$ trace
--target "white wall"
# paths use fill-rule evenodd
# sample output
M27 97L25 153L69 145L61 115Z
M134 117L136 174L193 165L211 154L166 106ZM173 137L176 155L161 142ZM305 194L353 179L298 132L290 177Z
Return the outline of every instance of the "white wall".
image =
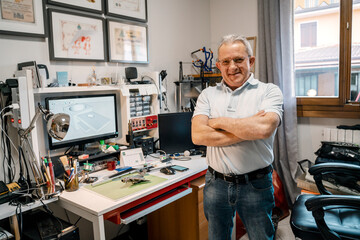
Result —
M167 70L168 76L166 79L170 94L169 101L173 105L173 94L175 86L173 82L178 80L179 61L192 61L190 53L196 49L210 45L210 5L208 0L184 0L180 1L168 0L148 0L148 14L149 52L149 64L145 65L141 65L119 64L118 73L124 77L124 68L128 66L137 66L139 74L142 72ZM91 73L92 66L96 66L96 72L99 77L106 75L115 75L117 63L66 61L50 61L47 39L21 37L4 35L0 34L0 80L5 81L5 79L10 78L16 69L16 63L35 60L39 63L48 65L51 77L55 79L56 71L68 71L69 75L73 82L78 83L86 82ZM191 69L184 65L184 73L187 74L191 73ZM175 110L173 106L169 108Z
M247 37L257 36L258 29L257 24L258 24L257 17L257 0L210 0L211 4L210 7L211 21L210 19L211 27L211 46L217 57L217 47L220 41L222 36L229 34L238 34ZM257 77L256 69L258 69L258 65L255 61L255 76Z

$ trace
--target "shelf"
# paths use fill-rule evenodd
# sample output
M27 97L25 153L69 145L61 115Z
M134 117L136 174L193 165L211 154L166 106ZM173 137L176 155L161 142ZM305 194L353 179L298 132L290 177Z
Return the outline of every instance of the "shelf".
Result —
M120 88L120 86L116 85L110 85L108 86L85 86L81 87L77 86L63 87L54 87L42 88L38 88L33 90L34 94L39 94L54 93L73 92L81 92L100 91L119 90Z
M204 77L208 77L206 78L211 77L217 77L215 78L219 77L222 77L221 73L214 73L210 74L206 73L205 72ZM196 75L191 75L195 78L200 78L200 75L198 74Z

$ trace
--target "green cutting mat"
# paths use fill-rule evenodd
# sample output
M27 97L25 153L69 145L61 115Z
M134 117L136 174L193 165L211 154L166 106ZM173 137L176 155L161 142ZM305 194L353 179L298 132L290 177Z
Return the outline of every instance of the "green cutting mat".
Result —
M151 175L145 175L145 179L149 180L151 181L146 182L142 182L135 184L133 184L130 182L125 183L121 182L121 178L117 178L113 180L106 183L95 186L94 187L90 185L84 186L87 189L109 198L113 200L116 200L126 196L137 192L147 188L151 187L167 180L167 179ZM127 177L131 175L127 175L123 177ZM137 174L130 174L133 175L139 175Z

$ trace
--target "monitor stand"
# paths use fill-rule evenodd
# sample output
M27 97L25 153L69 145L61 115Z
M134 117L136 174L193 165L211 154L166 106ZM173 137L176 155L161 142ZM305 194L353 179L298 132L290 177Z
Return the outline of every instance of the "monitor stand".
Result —
M87 148L86 149L85 144L80 144L82 145L78 145L77 148L75 147L68 153L66 154L73 157L81 156L80 155L84 154L88 154L90 156L98 154L102 152L99 148Z

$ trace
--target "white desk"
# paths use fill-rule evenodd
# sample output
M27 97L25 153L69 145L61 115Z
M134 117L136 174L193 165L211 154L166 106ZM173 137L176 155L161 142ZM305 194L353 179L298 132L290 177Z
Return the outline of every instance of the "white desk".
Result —
M184 172L178 172L174 175L164 175L157 170L150 172L150 174L169 179L157 185L156 185L127 196L115 201L80 187L76 192L63 192L56 203L62 207L92 222L93 228L94 239L99 240L105 240L104 220L109 220L118 224L123 223L127 224L136 219L146 215L192 192L192 190L189 185L190 181L199 177L206 173L207 167L205 159L198 156L192 156L192 160L188 161L179 161L173 160L172 163L190 168ZM103 176L106 171L108 175L115 173L105 170L93 174L90 176ZM156 196L156 201L149 201L155 198Z

